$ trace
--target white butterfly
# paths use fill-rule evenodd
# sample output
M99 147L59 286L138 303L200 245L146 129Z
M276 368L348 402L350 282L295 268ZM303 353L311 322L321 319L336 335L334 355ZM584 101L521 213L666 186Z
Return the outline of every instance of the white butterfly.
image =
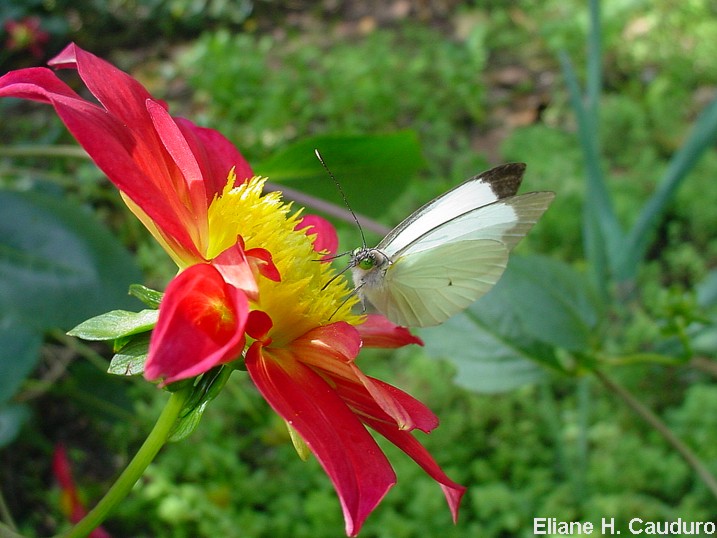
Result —
M421 207L397 226L374 248L361 247L353 251L349 265L357 292L364 305L368 301L379 312L398 325L420 327L438 325L466 308L492 288L502 275L508 262L509 252L532 227L554 199L553 192L538 192L516 195L526 164L512 163L496 167L472 178Z

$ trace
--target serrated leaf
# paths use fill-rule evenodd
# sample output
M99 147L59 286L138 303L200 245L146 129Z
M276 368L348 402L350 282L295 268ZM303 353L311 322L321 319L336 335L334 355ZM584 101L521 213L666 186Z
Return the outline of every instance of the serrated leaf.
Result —
M129 376L143 374L147 358L150 336L149 334L141 334L133 338L112 357L108 370L109 374Z
M336 201L343 205L336 187L314 154L314 149L319 149L327 164L345 192L353 210L374 217L379 216L385 211L385 202L395 199L404 189L407 183L424 164L417 136L411 130L396 133L379 135L332 136L319 136L307 138L293 144L263 162L258 163L253 167L256 173L268 177L271 182L278 182L325 200Z
M143 310L139 312L132 312L121 310L114 310L89 319L78 325L66 334L92 341L106 341L141 333L152 330L158 321L159 310Z

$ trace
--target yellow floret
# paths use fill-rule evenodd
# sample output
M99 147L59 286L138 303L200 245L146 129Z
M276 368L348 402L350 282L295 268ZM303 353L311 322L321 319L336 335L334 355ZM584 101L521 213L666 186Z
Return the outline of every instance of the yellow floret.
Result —
M275 324L271 336L276 346L290 342L315 327L338 321L346 321L354 325L362 322L362 316L352 314L351 309L358 301L355 296L348 297L351 290L345 278L338 277L322 290L335 274L330 264L318 262L319 256L313 249L312 240L304 231L293 231L300 219L300 211L291 213L291 204L283 203L280 192L262 193L266 178L256 177L236 187L233 171L224 190L209 206L209 244L207 256L209 260L236 243L236 235L242 235L246 249L261 248L269 251L281 276L281 282L274 282L262 276L258 276L259 298L251 307L266 312Z

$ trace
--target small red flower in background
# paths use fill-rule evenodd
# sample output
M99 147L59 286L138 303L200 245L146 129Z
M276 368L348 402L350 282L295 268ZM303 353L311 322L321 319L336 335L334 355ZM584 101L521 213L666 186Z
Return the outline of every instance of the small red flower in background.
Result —
M455 521L465 488L449 479L411 432L416 429L429 433L439 421L427 407L399 389L364 374L355 363L362 346L393 348L422 341L380 316L360 316L351 312L358 300L343 277L337 277L331 265L318 260L334 254L338 243L334 228L320 217L302 217L275 192L263 194L265 178L253 177L250 167L232 144L219 133L171 116L163 103L155 99L132 77L72 44L49 63L57 68L75 68L100 105L84 100L45 67L15 71L0 77L0 95L30 99L51 104L88 154L120 190L126 203L178 264L181 272L167 287L151 339L144 377L166 383L199 376L219 364L243 360L249 375L266 400L315 455L333 483L342 505L348 535L355 536L372 510L396 482L394 470L367 428L375 430L416 461L442 488Z
M48 33L41 29L41 21L39 17L27 17L18 21L10 19L4 23L4 29L8 35L6 41L5 46L8 51L15 52L29 51L36 58L42 58L45 53L44 47L49 40L50 36Z
M72 475L72 471L67 452L63 444L57 444L54 451L52 465L53 474L61 490L61 504L63 511L72 523L77 523L85 516L87 512L81 500L75 483ZM103 528L98 527L89 534L89 538L111 538L110 534L106 532Z

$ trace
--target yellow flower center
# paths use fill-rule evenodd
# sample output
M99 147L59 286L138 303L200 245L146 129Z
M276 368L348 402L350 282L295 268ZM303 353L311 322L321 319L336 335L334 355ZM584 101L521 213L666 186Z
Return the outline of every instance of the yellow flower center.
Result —
M262 193L266 178L256 177L235 187L235 176L232 170L223 192L213 200L208 210L209 238L207 258L211 259L236 243L237 234L244 239L246 249L261 248L268 250L281 276L281 282L274 282L262 276L258 276L259 298L250 308L265 311L273 321L271 336L274 346L283 346L315 327L339 321L345 321L354 325L362 322L363 316L352 314L351 309L358 301L355 295L350 296L351 288L345 278L339 277L331 281L335 273L330 263L318 262L320 257L313 249L312 239L302 230L293 230L300 221L301 210L292 213L291 203L283 203L280 192ZM322 289L330 281L329 285Z

